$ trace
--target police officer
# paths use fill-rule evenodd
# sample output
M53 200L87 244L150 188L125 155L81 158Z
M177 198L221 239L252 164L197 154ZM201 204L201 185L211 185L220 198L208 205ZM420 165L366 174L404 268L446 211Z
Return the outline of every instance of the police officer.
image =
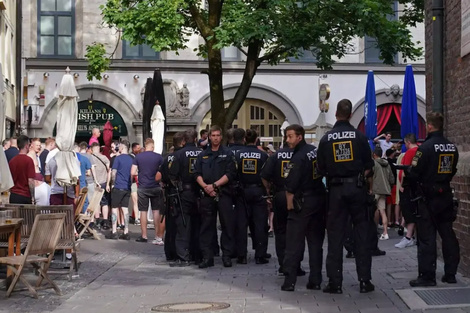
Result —
M436 230L442 239L442 248L445 274L442 278L442 282L449 283L456 283L455 277L460 259L459 244L453 229L452 224L456 217L456 210L453 206L453 197L450 182L456 173L459 154L456 146L443 136L443 115L433 112L428 114L426 119L428 136L425 142L418 149L413 160L409 177L411 181L417 182L422 191L424 201L418 206L417 223L418 253L418 267L419 275L417 279L410 281L411 287L428 286L435 286L436 258Z
M199 264L199 268L206 268L214 265L213 237L216 230L216 214L218 210L222 229L221 239L222 257L224 267L232 267L231 257L235 254L235 213L231 189L226 186L233 178L236 174L236 165L234 156L230 149L221 145L222 137L222 131L219 126L211 126L210 135L211 146L198 155L196 163L196 168L195 173L196 181L201 188L201 196L200 207L201 215L200 246L203 257L203 261Z
M284 273L283 269L283 265L286 243L286 234L287 218L288 214L287 209L287 204L285 194L285 179L284 177L289 163L293 153L293 149L289 148L286 143L283 148L279 150L268 158L261 172L262 181L267 191L267 194L273 196L272 203L274 215L273 220L273 227L275 235L275 244L276 254L278 258L279 268L278 272L282 275Z
M184 138L182 132L178 132L173 137L173 143L174 151L168 154L164 159L159 171L161 174L161 181L164 185L165 203L166 210L164 210L166 231L164 250L167 261L174 262L179 262L175 244L176 230L175 217L175 209L173 205L171 205L171 199L167 196L176 192L176 188L172 183L169 174L169 167L172 163L174 159L174 153L182 148ZM173 266L172 262L169 266Z
M285 279L281 289L285 291L294 291L297 278L298 267L303 255L305 238L307 240L309 254L310 274L307 289L319 290L322 280L321 272L322 268L323 252L322 248L325 232L326 190L316 166L317 147L305 143L305 132L302 126L295 124L286 127L286 141L290 148L294 150L292 158L288 164L285 182L288 215L286 236L290 239L286 245L283 267L285 275Z
M243 191L243 197L247 212L249 223L253 225L252 234L252 238L255 250L255 260L256 264L265 264L269 262L265 257L267 252L268 240L268 222L269 213L266 195L266 190L261 179L261 170L268 157L267 153L258 149L256 145L257 135L256 131L248 128L245 133L245 138L246 146L241 148L236 154L236 158L238 165L238 174Z
M198 196L198 188L194 176L196 159L202 150L196 147L197 132L192 129L183 132L184 147L175 152L173 161L170 166L169 175L174 185L178 190L173 194L179 198L180 206L177 210L175 221L176 227L176 251L179 259L175 265L181 266L185 266L189 265L192 259L199 261L200 258L198 244L199 234L199 220L197 202Z
M244 198L243 186L240 181L240 175L237 174L236 178L231 182L231 186L234 193L234 197L236 220L236 255L238 264L247 264L247 238L248 240L247 231L248 223L246 202ZM245 147L245 130L241 128L235 128L227 130L228 145L233 154L236 155L239 151ZM254 236L252 232L252 238Z
M352 220L355 246L356 268L360 285L360 293L373 292L374 286L371 282L371 255L369 239L370 223L366 210L367 190L364 178L369 174L374 165L371 155L371 150L366 137L349 123L353 106L349 100L343 99L337 105L336 117L337 121L332 130L326 133L320 141L317 159L320 172L326 175L329 189L327 222L328 246L328 252L326 262L326 268L329 282L323 291L327 293L342 293L342 282L343 278L342 271L344 234L349 218Z

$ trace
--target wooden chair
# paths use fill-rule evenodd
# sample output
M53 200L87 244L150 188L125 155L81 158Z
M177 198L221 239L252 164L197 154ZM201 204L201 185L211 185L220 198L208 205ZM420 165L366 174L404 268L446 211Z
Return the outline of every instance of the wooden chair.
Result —
M23 218L23 222L21 232L21 249L24 249L26 246L30 237L36 214L37 214L37 210L41 208L41 206L39 206L28 204L6 204L5 207L6 209L13 210L13 217ZM0 242L0 247L3 247L4 243Z
M82 235L87 231L92 234L95 239L100 240L100 238L96 230L90 227L90 223L94 220L94 211L99 207L101 199L104 193L104 189L100 188L96 188L92 198L89 203L86 213L81 213L77 216L76 220L77 230L80 229L78 232L78 238L81 239Z
M65 220L63 225L60 238L56 247L56 250L64 250L64 257L67 250L71 250L72 258L69 269L64 271L65 270L55 270L54 268L53 274L68 274L68 280L71 281L73 272L75 269L75 276L78 277L78 263L77 256L78 244L75 239L75 234L74 221L75 219L73 205L60 205L56 206L43 207L41 210L39 210L38 214L47 214L66 213Z
M38 214L35 219L28 244L25 251L24 255L5 257L0 258L0 263L5 264L12 270L15 275L9 288L6 295L9 298L19 279L23 282L36 299L38 297L37 290L46 288L46 286L40 288L40 282L44 279L52 286L47 286L47 288L53 288L58 295L62 295L60 289L49 277L47 273L56 247L59 240L66 213L59 213L57 214ZM39 278L34 288L22 275L26 264L30 264L39 272Z
M88 192L88 188L87 187L83 187L80 191L80 193L78 197L78 200L75 211L74 218L80 214L81 213L82 213L87 197Z

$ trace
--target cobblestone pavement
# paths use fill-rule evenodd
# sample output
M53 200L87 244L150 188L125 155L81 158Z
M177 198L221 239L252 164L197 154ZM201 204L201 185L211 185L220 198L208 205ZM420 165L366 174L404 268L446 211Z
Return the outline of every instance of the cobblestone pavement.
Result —
M377 291L367 294L360 294L355 269L354 260L344 259L344 279L342 295L332 295L306 289L307 276L299 277L295 292L284 292L279 289L284 279L276 274L278 267L274 252L274 240L270 238L269 252L274 255L268 265L254 265L252 250L247 265L234 264L233 268L224 268L220 258L216 258L215 267L202 270L194 266L183 268L170 268L164 261L163 247L134 242L139 233L138 227L131 225L132 240L128 242L123 241L99 240L89 239L82 241L79 253L80 269L80 277L68 282L65 276L53 276L63 292L63 296L57 296L52 289L39 291L39 299L33 299L27 291L14 292L11 298L7 299L0 294L0 312L56 312L60 313L83 312L124 312L151 312L152 307L162 304L179 302L204 301L225 302L230 304L230 308L216 312L304 312L315 313L344 312L369 313L376 312L385 313L406 312L410 311L394 290L409 288L408 281L417 276L416 247L398 249L393 246L400 239L392 229L390 232L392 239L378 243L382 249L387 251L387 256L374 257L372 277ZM432 312L470 312L470 308L460 309L433 310ZM458 286L468 286L470 280L458 275ZM438 279L443 274L442 263L438 262ZM308 254L303 262L304 269L308 269ZM446 286L439 282L437 286Z

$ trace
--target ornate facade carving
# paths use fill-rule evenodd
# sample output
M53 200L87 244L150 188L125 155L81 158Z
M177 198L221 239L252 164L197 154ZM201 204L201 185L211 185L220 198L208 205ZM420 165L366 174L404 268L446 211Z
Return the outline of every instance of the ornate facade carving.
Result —
M164 87L165 98L166 106L166 117L172 117L186 119L190 118L189 100L190 94L187 84L183 84L183 88L179 88L178 84L173 80L166 79L163 81ZM145 87L143 87L141 91L141 99L142 104L145 92Z
M391 98L395 101L398 100L399 97L402 96L403 92L400 88L399 85L395 84L391 86L389 90L385 91L386 96Z

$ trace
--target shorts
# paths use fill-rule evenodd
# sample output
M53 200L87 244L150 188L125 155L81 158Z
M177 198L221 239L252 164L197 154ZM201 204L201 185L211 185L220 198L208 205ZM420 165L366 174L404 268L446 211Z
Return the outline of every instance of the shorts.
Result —
M394 185L392 186L391 195L389 196L387 196L386 202L387 206L389 204L395 205L397 204L396 193L397 195L396 190L397 189L396 185Z
M156 187L154 188L138 188L137 192L138 198L138 207L139 211L148 211L149 207L149 200L152 210L158 210L163 207L163 193L161 187Z
M104 183L100 185L103 190L104 188L104 192L102 198L100 202L100 206L109 206L110 200L110 194L106 191L106 187L107 185L108 184Z
M131 193L137 192L138 187L137 189L137 183L132 183L131 188Z
M386 206L386 195L375 195L375 197L377 204L377 209L380 210L385 210Z
M111 192L111 207L114 208L118 208L123 207L127 208L129 205L130 196L130 192L129 190L119 189L114 188Z
M400 192L400 208L402 212L402 214L406 224L415 223L416 223L416 219L415 210L414 204L411 202L411 198L409 194L405 188L405 192Z

